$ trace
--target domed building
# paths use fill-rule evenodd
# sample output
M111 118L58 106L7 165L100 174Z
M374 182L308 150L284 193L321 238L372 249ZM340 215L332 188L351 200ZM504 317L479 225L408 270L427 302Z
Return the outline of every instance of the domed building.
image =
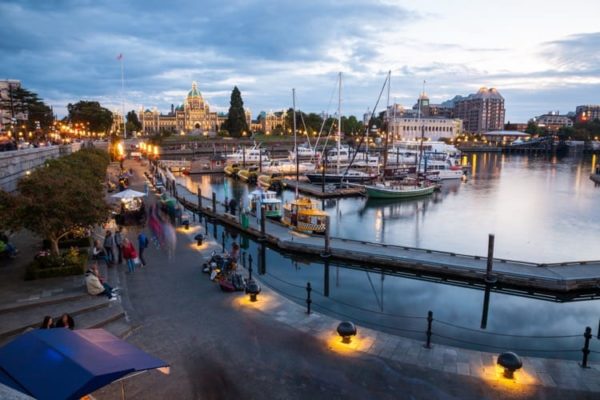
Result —
M194 81L191 88L186 97L183 104L177 107L171 106L171 111L167 114L161 114L156 108L143 110L143 107L139 113L139 118L142 125L144 134L149 135L158 133L162 130L172 131L174 133L186 133L207 134L210 132L217 132L218 128L220 122L216 112L211 112L208 104L203 98L197 86L197 83Z

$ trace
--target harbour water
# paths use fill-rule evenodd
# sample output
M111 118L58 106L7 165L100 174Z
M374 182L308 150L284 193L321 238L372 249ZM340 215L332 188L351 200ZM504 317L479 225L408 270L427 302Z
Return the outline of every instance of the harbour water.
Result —
M326 200L322 204L331 216L333 236L451 251L460 253L486 255L487 234L496 234L495 256L531 262L550 262L600 259L600 247L596 243L600 235L600 190L588 177L597 161L594 156L574 157L564 159L495 154L478 154L467 157L471 166L466 181L445 182L441 191L428 198L418 200L375 202L361 198ZM434 341L484 350L518 349L525 354L576 359L580 357L584 327L591 326L595 334L600 316L600 304L595 300L557 302L552 299L490 290L486 327L482 329L485 288L460 283L438 282L407 275L403 276L370 271L362 266L326 264L321 260L303 260L268 249L261 250L260 246L250 241L246 252L253 255L255 264L264 260L261 281L301 303L306 294L304 287L309 281L315 290L313 297L316 310L401 335L422 339L428 310L434 311ZM208 176L186 178L186 186L195 192L198 184L207 198L213 190L219 199L229 198L246 199L248 185L228 178ZM294 192L283 191L283 199L293 199ZM529 336L573 336L550 338Z

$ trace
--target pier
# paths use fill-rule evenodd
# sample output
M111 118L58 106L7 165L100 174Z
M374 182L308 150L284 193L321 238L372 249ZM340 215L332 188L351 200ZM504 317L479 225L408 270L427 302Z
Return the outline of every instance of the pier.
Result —
M190 192L181 185L167 185L173 188L171 193L187 209L240 231L258 240L284 251L314 256L326 256L338 261L354 263L363 263L377 268L390 270L409 271L414 273L482 283L487 283L492 275L496 286L505 286L529 292L550 292L565 295L573 295L585 293L600 293L600 260L553 263L536 263L481 256L394 245L331 237L327 244L324 236L299 233L276 221L266 220L263 230L259 220L251 217L248 228L242 227L240 215L234 216L225 212L225 205Z

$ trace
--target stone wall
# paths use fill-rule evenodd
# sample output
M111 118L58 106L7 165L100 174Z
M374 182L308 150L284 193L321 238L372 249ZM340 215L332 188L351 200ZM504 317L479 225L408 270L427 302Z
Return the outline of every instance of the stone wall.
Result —
M75 151L78 151L81 147L81 143L73 143L67 145L42 147L17 150L16 151L0 152L0 189L8 192L12 192L16 190L18 180L34 169L44 164L47 159L53 159L70 154Z

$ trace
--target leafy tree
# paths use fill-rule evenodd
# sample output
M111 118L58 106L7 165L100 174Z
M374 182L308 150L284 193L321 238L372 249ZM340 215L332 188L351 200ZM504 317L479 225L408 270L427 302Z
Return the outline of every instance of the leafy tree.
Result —
M17 205L14 213L20 224L24 227L48 240L51 244L51 252L55 255L59 254L58 242L63 237L81 228L88 228L105 220L108 214L108 207L106 203L102 184L109 161L107 153L92 149L85 149L60 159L47 162L46 167L37 169L30 175L19 181L18 186L18 193L10 201Z
M96 132L103 132L107 133L111 128L113 121L113 117L111 111L101 106L99 102L93 101L80 101L77 103L67 105L69 123L89 123L90 130Z
M137 114L133 109L126 114L126 126L127 132L140 131L141 131L142 127L142 125L138 118Z
M249 130L243 105L243 101L239 90L236 85L232 91L229 112L226 120L223 124L223 128L229 132L232 137L241 137L244 131L248 132Z

